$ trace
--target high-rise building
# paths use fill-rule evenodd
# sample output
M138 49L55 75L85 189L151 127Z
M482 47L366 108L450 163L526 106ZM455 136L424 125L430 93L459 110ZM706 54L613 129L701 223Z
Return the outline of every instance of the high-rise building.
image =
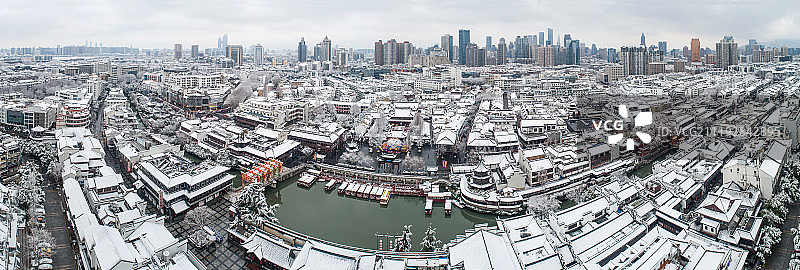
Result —
M701 61L700 56L701 58L700 51L700 43L699 38L692 38L691 43L691 62L699 62Z
M242 45L229 45L226 50L226 58L232 59L233 61L233 65L235 66L239 66L243 64L243 60L244 50Z
M466 49L468 44L470 44L470 30L462 29L460 30L459 31L459 64L464 65L466 64Z
M409 41L405 41L402 43L398 43L398 52L397 63L407 63L408 61L409 56L413 53L413 45Z
M447 53L448 58L452 64L454 58L453 43L453 38L450 34L446 34L441 37L441 46L443 50Z
M551 28L547 28L547 40L546 45L548 46L553 45L553 29Z
M298 62L305 62L307 61L307 57L308 51L306 43L303 36L301 39L298 44L297 54L298 56Z
M321 44L321 48L320 61L331 61L332 59L332 51L331 40L326 35Z
M254 48L254 56L253 54L254 64L258 66L259 66L264 64L263 51L263 47L261 44L257 44Z
M738 65L738 44L734 40L733 36L726 36L718 43L716 43L716 59L715 63L716 67L725 69L731 66Z
M569 40L565 39L566 53L565 65L579 65L580 63L581 52L580 51L580 41L578 40Z
M528 40L523 38L519 36L517 36L514 42L514 58L517 59L522 59L529 58L530 56L530 45L528 42Z
M374 45L375 64L378 65L384 65L385 61L384 54L384 46L382 40L378 40Z
M497 48L496 64L498 65L502 65L506 64L508 50L507 45L504 38L500 38Z
M751 55L755 49L756 50L757 50L756 45L757 47L757 43L756 39L750 39L746 48L746 54Z
M182 44L174 44L174 58L177 59L181 59L182 57Z
M666 54L667 50L667 42L665 41L659 41L658 44L658 49L663 53L661 54Z
M615 48L608 48L607 51L607 62L611 63L615 63L618 62L617 52Z
M641 39L640 46L645 47L646 47L646 45L645 36L643 32L641 35Z
M543 46L545 45L545 35L543 31L540 31L538 35L538 45Z
M541 66L554 66L555 64L555 54L556 54L554 46L543 46L538 48L537 57L537 64Z
M598 48L597 48L596 44L592 44L591 47L591 56L597 56L598 52Z
M199 46L197 45L192 45L191 48L191 57L194 58L198 58L199 56Z
M570 46L569 45L572 39L571 38L571 34L567 33L563 35L563 43L564 47Z
M621 47L620 54L620 59L622 63L625 76L632 75L646 75L648 65L649 61L647 53L647 49L644 47Z
M486 36L486 45L485 47L487 50L492 48L492 36Z

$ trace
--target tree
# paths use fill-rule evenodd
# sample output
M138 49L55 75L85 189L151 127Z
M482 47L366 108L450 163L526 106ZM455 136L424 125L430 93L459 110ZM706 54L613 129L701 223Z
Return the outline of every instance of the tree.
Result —
M411 250L411 237L413 234L411 230L412 225L404 225L404 229L402 232L401 236L395 239L394 251L397 252L407 252Z
M436 229L431 226L433 225L429 223L429 226L425 233L425 235L421 243L419 244L422 246L421 251L426 252L431 252L435 251L440 248L441 242L441 241L436 238Z
M401 165L405 170L417 172L422 171L424 170L426 165L424 159L420 156L407 156L402 160Z
M202 206L196 207L188 211L184 219L184 222L193 227L200 227L205 226L210 223L213 219L213 211L206 205Z
M264 72L256 72L247 76L247 78L239 83L230 93L225 100L222 107L229 108L236 108L242 102L243 102L252 95L253 91L257 89L257 87L261 86L263 82L262 79L264 76Z
M536 217L543 217L560 206L560 202L554 198L554 196L546 194L541 195L533 196L528 199L528 211Z
M29 161L20 168L20 179L17 200L18 205L23 209L27 209L32 206L41 203L43 199L41 196L43 192L39 183L41 179L41 174L38 173L36 165L31 161Z
M762 262L771 255L773 246L780 241L781 234L781 230L773 226L767 226L762 229L762 236L755 249L757 258Z
M27 250L32 252L32 257L38 258L48 254L49 256L55 243L55 240L51 233L43 228L35 227L31 230L31 234L27 236Z
M237 220L235 221L240 224L245 222L259 226L267 222L279 223L276 213L279 206L278 204L270 205L268 203L264 192L265 188L264 183L256 182L247 185L236 198L234 205Z

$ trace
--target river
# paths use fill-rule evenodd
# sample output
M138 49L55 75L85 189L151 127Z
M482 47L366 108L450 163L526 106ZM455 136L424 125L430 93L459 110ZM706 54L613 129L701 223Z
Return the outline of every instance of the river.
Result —
M298 187L294 178L279 184L276 189L269 189L267 193L270 204L280 203L277 213L281 225L301 233L342 244L365 248L377 249L376 233L398 235L406 224L412 224L412 251L418 251L425 231L430 223L437 229L437 238L445 244L476 224L487 223L495 226L495 216L482 214L454 207L451 216L445 216L443 204L434 204L433 214L429 216L424 215L424 199L419 197L392 196L387 208L380 206L378 202L341 196L334 190L329 193L324 191L324 182L317 182L309 189Z

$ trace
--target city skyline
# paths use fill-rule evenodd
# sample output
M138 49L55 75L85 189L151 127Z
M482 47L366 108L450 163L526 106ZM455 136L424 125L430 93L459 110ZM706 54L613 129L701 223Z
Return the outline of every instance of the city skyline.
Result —
M647 37L648 45L656 45L658 41L667 41L671 49L689 45L691 38L698 37L704 45L718 40L723 36L734 36L738 42L755 38L761 43L793 46L800 43L795 37L800 35L798 14L800 3L781 3L778 10L768 1L715 1L704 3L681 1L669 3L640 3L616 1L599 4L585 1L555 2L530 1L512 5L490 5L484 2L439 2L417 1L407 6L397 7L366 1L351 1L350 5L323 1L315 3L251 3L237 2L223 3L231 8L219 9L219 4L212 1L194 3L190 6L157 2L147 4L135 3L76 3L67 1L48 4L43 10L37 4L0 9L0 22L17 26L4 28L0 33L4 38L0 47L51 47L98 42L106 46L131 46L139 48L169 48L176 44L197 44L202 48L215 48L217 38L226 32L230 37L229 44L254 45L259 43L269 50L296 48L300 36L317 43L327 35L335 46L353 48L371 48L375 39L387 35L425 47L437 44L443 34L456 35L459 29L468 29L475 38L489 36L510 39L518 35L534 35L553 27L555 41L567 33L589 44L595 43L600 47L615 47L637 45L642 31ZM274 12L278 10L301 10L301 17L295 12ZM489 17L485 14L503 14Z

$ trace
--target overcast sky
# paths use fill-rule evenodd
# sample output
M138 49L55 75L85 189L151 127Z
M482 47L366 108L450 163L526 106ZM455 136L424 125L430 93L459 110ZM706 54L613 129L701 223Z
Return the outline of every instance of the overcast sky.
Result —
M762 42L800 39L800 0L657 0L531 0L527 1L423 0L390 1L380 0L278 0L178 1L152 0L118 1L28 0L22 1L0 0L0 47L82 45L87 41L102 42L104 46L132 46L140 48L169 48L175 43L183 43L186 50L192 44L199 44L201 48L216 47L217 38L227 32L230 44L250 45L260 43L268 49L294 49L302 35L311 47L326 35L339 47L371 48L376 40L393 38L425 47L438 43L442 34L450 33L458 43L457 29L471 29L472 42L484 46L486 34L493 36L495 44L501 36L511 41L516 35L537 34L551 26L558 35L567 33L587 44L595 43L601 47L615 47L638 44L641 33L645 33L649 46L665 39L669 48L679 48L689 44L691 37L700 37L702 47L710 47L725 35L733 35L741 47L752 37Z

